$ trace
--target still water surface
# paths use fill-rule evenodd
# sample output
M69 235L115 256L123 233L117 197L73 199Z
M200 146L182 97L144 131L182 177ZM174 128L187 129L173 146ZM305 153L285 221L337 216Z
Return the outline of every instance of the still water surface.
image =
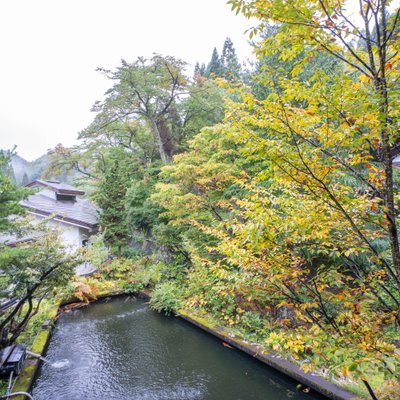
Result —
M297 391L293 382L239 351L225 348L219 340L184 321L174 317L166 317L151 310L143 301L132 298L117 298L107 302L99 302L83 309L74 311L61 317L54 331L47 353L48 363L44 363L34 386L33 395L35 400L246 400L260 400L313 400L320 398Z

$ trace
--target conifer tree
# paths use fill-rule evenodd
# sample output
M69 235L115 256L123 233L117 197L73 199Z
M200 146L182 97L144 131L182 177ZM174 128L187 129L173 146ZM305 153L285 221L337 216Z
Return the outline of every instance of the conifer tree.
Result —
M234 80L239 78L240 74L240 66L232 40L228 36L224 43L220 62L221 68L221 75L229 80Z
M125 204L125 197L127 180L124 166L120 163L118 159L114 159L112 164L105 174L103 179L99 186L95 199L98 205L101 209L100 220L100 225L104 231L105 240L112 246L117 247L118 257L120 257L122 246L128 242L128 231L126 219Z
M206 72L206 76L210 77L212 75L221 76L221 61L219 57L218 52L216 48L214 48L210 62L207 67Z
M9 218L10 215L18 215L23 214L23 210L19 204L19 201L23 199L29 193L25 190L17 187L14 182L12 172L10 165L10 155L4 152L0 152L0 232L6 232L13 229L13 222Z
M202 63L200 67L200 75L205 76L206 72L206 68L205 63Z
M199 74L200 72L200 66L199 62L196 62L194 70L194 74L195 76Z
M200 66L199 62L196 62L195 68L194 71L194 76L205 76L206 74L206 68L204 63L203 62Z

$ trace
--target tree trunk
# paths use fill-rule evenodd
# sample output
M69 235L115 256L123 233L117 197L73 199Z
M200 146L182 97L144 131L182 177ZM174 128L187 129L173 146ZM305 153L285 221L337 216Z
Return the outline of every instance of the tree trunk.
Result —
M166 145L168 141L172 139L170 138L165 138L165 132L163 132L160 126L161 122L157 120L157 122L153 120L152 123L153 129L157 140L159 151L160 157L163 164L168 164L171 160L171 155L167 150Z
M380 111L382 123L381 137L382 141L383 159L385 175L385 196L386 216L388 223L388 232L393 266L397 279L397 284L400 289L400 255L398 231L396 224L396 213L394 197L393 172L393 168L391 156L392 142L396 143L396 140L391 140L390 135L389 104L389 100L386 73L387 61L387 31L386 8L386 0L382 0L380 11L381 21L380 25L381 32L377 40L379 63L379 74L375 79L375 85L380 97Z

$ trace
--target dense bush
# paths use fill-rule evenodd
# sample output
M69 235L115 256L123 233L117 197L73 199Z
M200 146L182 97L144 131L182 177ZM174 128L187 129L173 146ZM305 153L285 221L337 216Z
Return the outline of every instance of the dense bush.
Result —
M168 315L179 310L182 304L182 295L181 288L173 281L169 281L162 283L158 284L153 290L150 303L152 308L153 309L159 312L164 312Z

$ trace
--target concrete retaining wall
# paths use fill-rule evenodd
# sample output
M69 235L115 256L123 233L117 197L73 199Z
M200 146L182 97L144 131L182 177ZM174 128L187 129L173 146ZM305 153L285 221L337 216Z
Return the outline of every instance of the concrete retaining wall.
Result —
M238 338L232 336L221 327L217 326L211 326L207 320L193 315L189 312L185 310L181 310L178 316L217 337L232 346L252 356L271 367L292 378L307 387L308 387L332 400L357 400L356 395L322 378L311 373L306 373L297 365L287 360L278 357L272 354L268 354L262 351L256 346L249 344Z

